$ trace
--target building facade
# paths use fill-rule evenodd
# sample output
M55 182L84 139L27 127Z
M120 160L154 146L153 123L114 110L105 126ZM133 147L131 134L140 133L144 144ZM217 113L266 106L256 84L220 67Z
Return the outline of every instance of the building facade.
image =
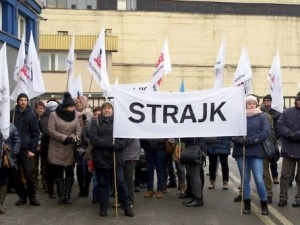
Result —
M42 8L42 4L40 1L28 0L0 0L0 49L5 42L7 45L7 56L9 79L11 93L17 83L13 79L13 75L15 67L20 44L23 34L25 34L26 48L26 53L27 51L30 34L31 30L36 43L38 43L39 31L39 22L44 18L40 16Z
M280 52L284 96L294 96L298 91L298 84L300 80L299 22L300 16L300 5L295 1L282 0L250 1L242 0L237 3L233 1L166 1L144 0L133 1L127 0L98 0L96 5L92 5L86 0L86 4L80 8L76 5L79 1L71 1L52 0L47 1L42 15L48 21L41 21L40 36L53 35L57 38L62 34L69 36L74 33L80 36L97 36L103 26L112 32L109 36L117 37L117 45L108 55L110 83L113 84L117 76L120 84L147 82L151 79L158 56L167 36L172 66L172 72L164 77L161 90L168 91L178 91L181 79L184 78L186 91L200 90L212 88L214 79L213 69L222 38L225 37L226 62L224 87L230 87L242 49L246 44L253 73L253 86L255 94L262 95L268 94L267 76L277 49ZM60 50L53 49L55 54L65 54L61 58L61 70L44 69L43 74L46 81L46 90L50 92L60 92L65 90L67 78L63 60L69 50L68 48ZM86 68L87 58L92 49L76 49L75 75L82 74L84 92L100 93L101 89L93 81L90 90L91 77ZM40 46L41 57L52 51L44 46ZM57 3L65 3L63 7ZM51 2L51 7L46 5ZM66 46L70 45L69 41Z

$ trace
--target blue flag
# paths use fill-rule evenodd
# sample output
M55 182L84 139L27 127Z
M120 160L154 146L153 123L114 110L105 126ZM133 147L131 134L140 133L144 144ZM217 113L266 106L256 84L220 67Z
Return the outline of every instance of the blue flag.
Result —
M179 92L185 92L184 80L182 77L182 82L181 83Z

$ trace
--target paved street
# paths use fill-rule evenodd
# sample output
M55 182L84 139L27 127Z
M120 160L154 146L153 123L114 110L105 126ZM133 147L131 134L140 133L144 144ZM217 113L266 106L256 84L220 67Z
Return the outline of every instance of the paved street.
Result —
M43 191L40 186L37 195L42 205L38 207L27 205L17 207L13 203L18 200L16 194L8 194L5 204L8 213L0 216L0 224L11 225L40 225L49 224L62 225L71 224L73 225L86 224L92 225L97 224L104 224L108 225L112 224L149 225L196 225L200 224L213 225L219 225L249 224L253 225L268 224L299 224L299 218L300 208L295 208L291 207L297 189L294 181L294 186L290 188L288 206L280 209L277 205L278 201L279 185L274 185L274 191L273 204L269 206L270 212L270 216L260 216L261 212L259 200L256 191L255 184L252 185L252 211L250 215L241 215L241 208L239 203L234 203L233 198L237 196L239 181L239 177L235 161L232 157L229 157L230 167L230 175L229 190L226 191L222 190L221 170L217 176L216 189L210 190L207 188L209 180L207 176L204 191L204 206L199 208L188 208L181 204L181 200L177 198L177 189L168 189L162 200L152 199L145 199L143 196L145 190L143 188L140 193L136 193L136 200L133 210L135 214L135 218L129 218L124 216L123 211L119 209L119 217L115 217L115 210L111 206L108 217L99 217L99 211L98 204L91 204L91 197L85 198L77 198L78 186L76 181L72 194L72 205L57 205L57 199L49 199L47 195ZM209 167L205 167L206 174ZM111 198L112 204L115 198Z

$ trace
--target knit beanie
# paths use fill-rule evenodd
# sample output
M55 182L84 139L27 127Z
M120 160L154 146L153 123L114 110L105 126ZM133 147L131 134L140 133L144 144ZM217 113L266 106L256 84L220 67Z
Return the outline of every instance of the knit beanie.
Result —
M49 110L53 111L57 108L58 104L56 101L50 101L46 104L46 108L51 109Z
M62 108L66 108L71 106L75 106L75 103L70 93L69 92L65 92L63 96L63 98L61 102L61 106Z
M247 97L246 95L246 103L251 102L249 101L254 101L258 106L258 101L256 97L252 95L248 95Z
M101 111L102 111L104 107L109 105L110 106L113 108L113 102L109 101L105 101L101 106Z
M26 98L29 103L29 100L28 95L24 93L20 93L17 98L17 104L21 98Z
M296 96L296 100L300 100L300 91L299 91Z
M271 101L272 101L272 96L269 94L263 97L263 101L265 101L267 99Z

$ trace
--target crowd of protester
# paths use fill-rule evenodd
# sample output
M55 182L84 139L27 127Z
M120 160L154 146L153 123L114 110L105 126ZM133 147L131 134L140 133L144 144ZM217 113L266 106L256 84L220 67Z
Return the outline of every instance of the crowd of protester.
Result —
M39 184L38 174L41 174L41 184L45 193L52 199L58 198L58 205L66 205L71 204L72 188L76 179L79 187L78 197L87 197L92 195L92 203L99 203L99 216L107 216L110 203L109 199L117 193L115 207L120 206L127 217L135 217L133 210L135 204L134 195L144 189L144 195L145 199L153 198L162 199L168 188L178 188L178 196L186 207L198 207L204 205L203 190L204 186L204 171L205 157L201 157L200 162L187 165L183 165L175 159L173 154L178 145L187 147L195 145L199 145L204 156L208 156L209 162L209 190L215 189L218 164L221 164L222 172L223 190L228 191L229 175L228 157L231 153L236 162L240 173L241 182L239 195L233 200L237 202L244 201L243 213L248 215L251 211L250 181L252 172L261 204L262 215L269 215L268 204L272 203L273 191L273 184L280 184L279 207L287 206L288 189L295 176L300 177L300 170L295 170L300 161L300 92L296 95L295 106L284 110L282 114L271 107L272 99L271 95L266 95L260 108L258 98L252 94L246 97L247 136L235 137L216 137L213 143L204 138L198 137L190 138L140 139L113 138L114 109L113 102L106 101L93 109L88 105L88 99L84 96L79 96L75 99L71 97L70 93L65 92L61 100L51 99L46 102L38 101L32 110L29 104L29 97L23 93L18 96L16 105L11 111L10 118L11 122L9 138L5 139L0 134L0 215L5 213L4 204L6 193L14 190L20 199L14 205L19 206L28 204L35 206L41 205L35 194ZM271 135L275 146L281 141L282 171L279 179L277 168L277 162L271 161L265 156L262 144ZM292 207L300 207L300 183L297 194ZM84 150L83 154L76 151L79 147ZM157 177L157 184L153 182L155 173Z

